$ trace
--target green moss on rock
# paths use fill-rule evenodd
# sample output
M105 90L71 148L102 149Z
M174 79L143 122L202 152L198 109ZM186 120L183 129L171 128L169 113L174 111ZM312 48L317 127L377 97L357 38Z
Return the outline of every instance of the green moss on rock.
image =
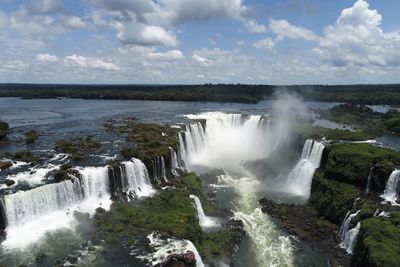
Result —
M33 130L28 130L25 134L25 142L28 144L32 144L36 142L36 141L39 137L39 133L36 131L32 129Z
M95 139L90 136L85 136L87 137L79 137L73 138L69 140L62 140L56 141L55 150L60 152L63 153L70 154L71 158L76 161L82 160L83 159L91 153L99 150L101 146L102 145L95 140Z
M347 212L351 209L355 199L359 194L359 190L355 187L351 185L333 180L327 179L321 171L317 171L314 176L312 183L311 191L311 195L309 201L309 205L316 209L319 215L325 218L338 225L340 225Z
M394 218L390 218L376 217L367 219L361 222L361 227L356 246L356 260L361 266L372 267L387 267L400 266L400 219L394 215Z
M389 176L395 167L400 161L400 153L389 149L377 147L367 144L335 144L326 146L324 152L326 160L325 166L326 172L326 177L357 186L361 188L365 188L370 169L374 167L373 173L375 173L372 182L373 186L371 188L374 190L380 190L384 187Z

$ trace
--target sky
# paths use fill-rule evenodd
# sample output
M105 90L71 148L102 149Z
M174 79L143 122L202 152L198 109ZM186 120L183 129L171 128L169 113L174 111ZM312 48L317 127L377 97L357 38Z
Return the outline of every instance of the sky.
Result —
M292 84L348 84L371 83L400 83L400 1L394 0L187 0L0 0L0 83L16 82L21 83L172 84L230 83L287 85Z

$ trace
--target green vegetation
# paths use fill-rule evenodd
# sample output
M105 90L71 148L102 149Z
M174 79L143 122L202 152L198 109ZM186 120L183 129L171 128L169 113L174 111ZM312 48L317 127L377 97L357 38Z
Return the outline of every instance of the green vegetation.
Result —
M105 124L106 128L118 133L127 135L127 140L130 144L126 146L121 150L121 154L126 158L130 158L135 157L140 159L146 163L158 156L162 155L169 156L170 151L168 147L176 147L179 141L177 137L178 135L179 129L173 128L168 125L163 125L152 123L142 123L138 122L134 119L131 118L119 121L110 121Z
M221 84L187 85L77 85L23 84L0 84L0 97L50 98L63 97L90 99L120 99L184 101L203 101L226 102L256 103L261 100L266 98L270 99L274 97L274 93L284 91L298 94L307 100L318 101L350 103L365 104L393 104L397 105L400 101L400 84L372 85L333 85L329 86L321 85L274 86L270 85Z
M334 144L326 146L324 152L326 160L324 166L326 170L325 175L331 179L332 179L351 184L361 188L365 188L367 180L371 167L374 167L371 186L372 190L381 191L384 189L388 178L394 167L400 163L400 153L386 148L381 148L367 144Z
M4 157L7 158L14 160L26 162L35 162L39 160L39 157L35 155L30 151L17 151L19 152L11 153L4 153Z
M309 205L317 211L319 215L325 218L338 225L340 225L347 212L352 209L352 206L356 197L359 195L359 190L355 187L351 185L333 180L327 179L322 171L317 171L314 176L312 183L311 191L311 195L309 201Z
M30 130L25 133L25 141L27 144L31 144L35 143L39 136L39 133L37 131L33 130Z
M65 164L61 166L60 167L54 174L54 179L57 181L62 181L71 179L71 177L80 177L80 175L79 171L72 169L72 166L68 164Z
M342 104L337 106L336 106L329 110L324 110L320 111L323 117L330 120L344 124L348 124L358 129L368 132L368 133L376 136L385 134L386 133L393 133L400 134L400 112L395 110L391 110L386 113L375 112L370 108L366 106L353 104Z
M376 137L372 134L361 131L351 131L347 130L331 129L320 127L315 127L308 124L298 124L295 128L296 132L308 138L316 139L320 139L325 138L328 140L356 141L361 141L370 140Z
M367 219L361 222L361 227L356 247L357 256L356 260L360 263L360 266L388 267L399 266L400 260L400 212L392 212L390 218L376 217Z
M67 141L68 140L62 140L56 141L55 150L58 151L62 153L70 154L70 155L73 160L78 161L83 159L91 153L99 150L101 146L101 144L99 143L94 139L90 136L85 136L87 137L77 137Z
M8 130L9 130L9 125L5 122L0 120L0 140L5 138Z
M233 246L242 235L241 229L232 227L220 229L215 232L204 233L198 223L197 214L192 201L189 197L190 194L196 193L205 207L211 207L212 205L204 195L200 178L192 173L175 181L176 189L169 191L162 191L154 197L144 199L138 205L132 205L128 203L116 203L112 204L110 211L106 211L101 208L97 209L94 217L96 228L95 240L105 240L107 244L114 246L122 240L129 241L133 240L139 236L145 236L154 231L160 233L162 237L172 237L180 239L187 239L193 242L200 253L210 261L228 256L233 252ZM212 209L217 210L216 205Z
M133 207L126 204L118 203L114 203L110 211L103 213L96 212L95 219L96 223L99 228L97 233L99 238L111 243L115 243L122 238L128 236L149 235L152 231L156 231L165 237L172 237L188 239L197 244L201 244L202 231L197 222L196 212L188 195L181 191L163 191L154 197L145 199L139 207Z

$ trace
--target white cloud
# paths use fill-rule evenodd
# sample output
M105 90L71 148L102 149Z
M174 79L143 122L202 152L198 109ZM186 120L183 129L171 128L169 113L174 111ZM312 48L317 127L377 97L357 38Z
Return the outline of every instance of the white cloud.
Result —
M185 58L185 57L181 51L179 50L171 50L163 53L161 52L150 52L148 55L149 58L163 60L181 60Z
M120 41L125 44L148 45L150 46L155 45L173 46L177 46L178 42L174 33L170 32L159 26L151 25L147 25L140 23L130 22L126 23L122 23L116 22L115 26L118 32L117 36Z
M246 11L246 6L243 4L244 0L190 0L192 1L184 0L160 0L161 5L165 11L164 16L173 24L178 24L185 23L191 21L202 21L214 19L228 18L232 18L236 19L240 18L242 13Z
M195 55L194 53L192 57L194 61L195 59L195 61L204 65L209 65L210 63L210 62L207 58L200 56L196 54Z
M400 32L393 32L385 33L380 27L382 17L377 10L373 10L369 9L369 5L366 1L358 0L352 7L344 9L334 25L327 26L324 31L324 37L319 41L319 45L313 51L325 60L335 66L344 66L349 64L353 64L363 66L373 65L382 66L396 66L400 65Z
M269 29L274 33L279 36L285 37L293 39L303 39L313 41L318 40L318 36L315 33L308 29L290 24L288 21L284 20L270 20Z
M247 20L245 24L249 32L256 33L262 33L267 31L267 27L265 25L257 23L257 21L250 19L251 20Z
M254 47L260 49L270 51L274 51L275 45L284 39L283 38L279 36L274 39L270 38L270 37L262 39L254 43L253 44Z
M78 66L84 68L91 68L95 69L113 71L121 69L116 65L112 63L103 61L103 60L95 58L87 58L83 56L72 54L74 55L68 56L65 59L65 63L69 66Z
M57 56L46 53L42 53L44 54L38 54L36 57L37 60L43 62L55 62L59 61L58 57Z
M85 28L87 26L85 22L79 17L73 16L67 16L66 18L65 16L64 22L65 26L72 29Z
M11 71L23 71L30 66L29 65L29 64L23 61L19 60L12 60L10 61L2 61L0 65L0 69Z
M64 9L63 5L60 0L35 0L30 2L25 6L23 7L29 12L27 13L36 14L45 14L56 13L64 11Z

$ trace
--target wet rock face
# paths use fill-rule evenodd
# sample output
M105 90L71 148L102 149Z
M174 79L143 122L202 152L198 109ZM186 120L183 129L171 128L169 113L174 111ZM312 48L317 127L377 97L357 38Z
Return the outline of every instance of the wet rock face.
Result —
M14 164L10 161L3 161L5 162L0 162L0 170L4 170L7 169L13 165Z
M161 267L192 267L196 266L196 262L195 255L192 251L187 251L187 252L179 254L173 254L169 255L167 259L159 266Z

